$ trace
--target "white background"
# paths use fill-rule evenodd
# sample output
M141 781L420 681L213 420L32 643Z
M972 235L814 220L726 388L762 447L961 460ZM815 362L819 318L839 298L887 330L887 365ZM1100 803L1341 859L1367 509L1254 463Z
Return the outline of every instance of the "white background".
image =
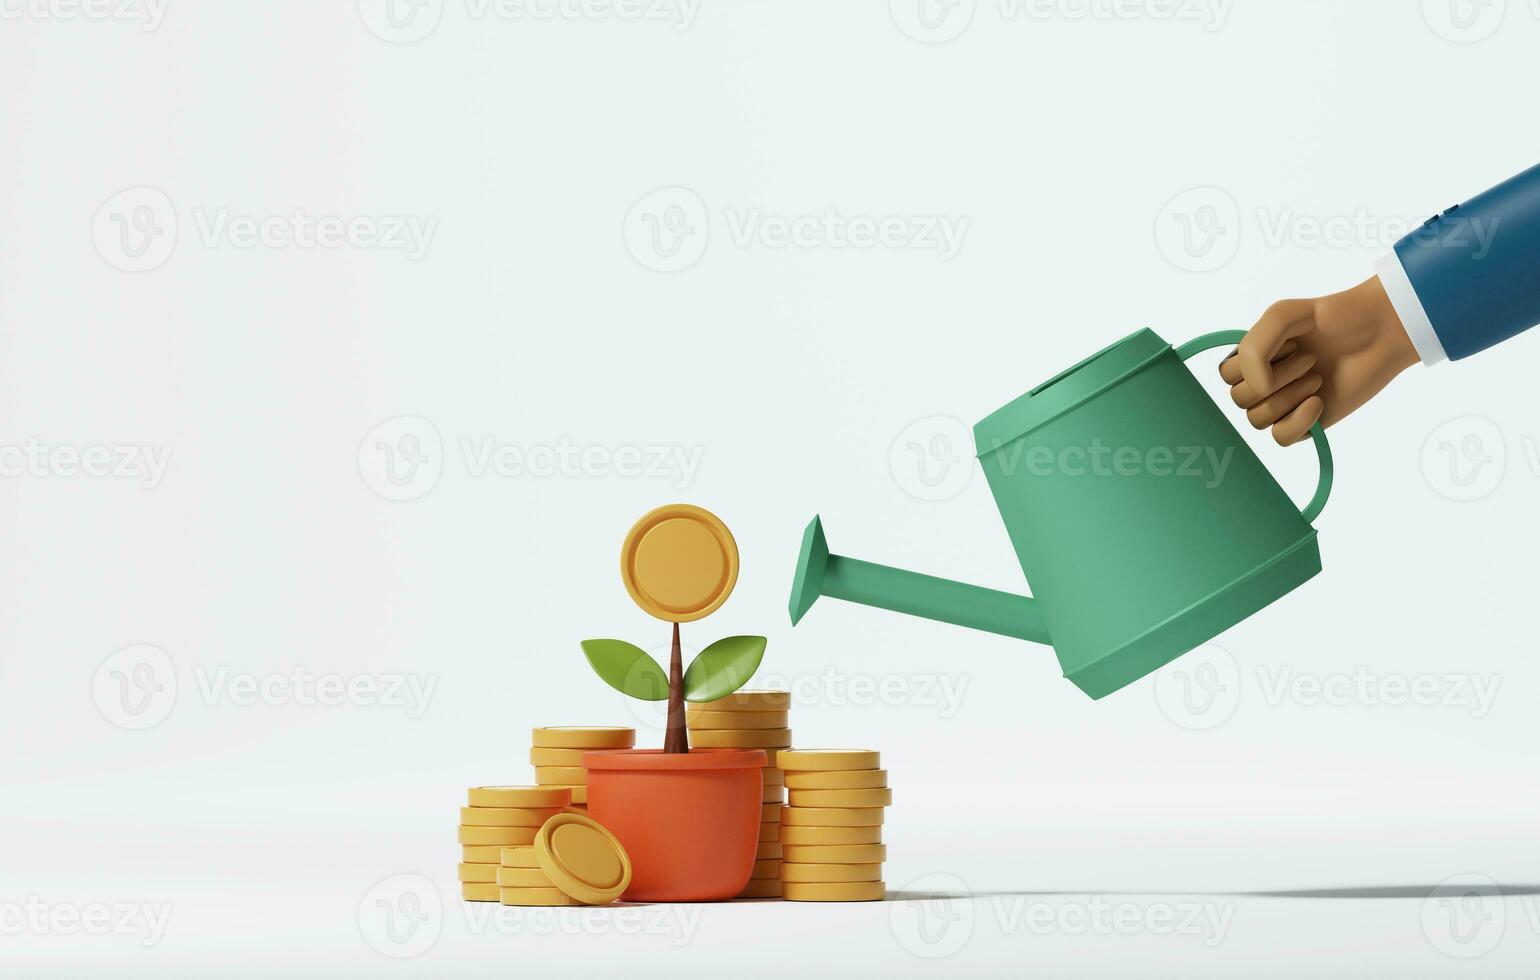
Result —
M1049 650L827 600L793 631L784 609L801 528L821 512L834 551L1023 592L1026 588L982 479L971 474L965 427L1048 376L1142 325L1173 341L1250 323L1271 300L1347 288L1413 223L1537 162L1533 75L1540 11L1526 0L1395 2L929 1L772 2L495 8L449 0L387 20L383 2L128 3L123 21L62 0L0 0L0 483L1 967L14 975L322 972L451 975L981 974L1529 975L1540 962L1535 603L1538 335L1458 364L1413 370L1333 434L1339 487L1321 520L1323 575L1156 678L1094 703L1060 678ZM458 902L452 827L467 785L527 782L528 729L535 724L632 723L656 743L658 715L625 702L590 674L576 641L613 634L660 649L667 629L632 606L615 574L619 540L640 513L674 499L710 507L735 531L744 563L734 598L685 639L761 631L771 638L760 681L794 684L797 744L879 747L895 786L884 906L738 905L542 917ZM296 671L385 685L413 677L427 696L315 704L286 684ZM1312 454L1253 441L1298 500L1310 493ZM292 223L296 209L352 231L353 244L318 244ZM892 218L886 243L849 245L848 223ZM74 459L130 456L128 475L84 475ZM70 924L104 907L126 909L125 930ZM1384 696L1385 686L1432 684L1432 704ZM925 233L939 219L963 234L948 252ZM517 453L522 466L480 467L487 446ZM231 679L266 683L267 696L239 704ZM404 218L425 237L370 236ZM931 889L974 897L908 902ZM144 454L171 453L157 478Z

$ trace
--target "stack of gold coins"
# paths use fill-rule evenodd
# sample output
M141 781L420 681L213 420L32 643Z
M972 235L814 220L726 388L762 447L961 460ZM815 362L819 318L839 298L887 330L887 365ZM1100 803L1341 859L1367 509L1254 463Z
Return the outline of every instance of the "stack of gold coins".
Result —
M879 752L865 749L811 750L798 749L778 752L777 763L785 772L788 801L781 827L782 862L782 898L794 901L873 901L886 897L881 870L887 854L881 837L886 807L892 803L886 770L881 769Z
M457 869L464 899L470 901L499 901L498 871L503 847L532 845L539 829L549 817L559 813L570 804L570 794L565 788L515 786L471 787L468 792L468 806L462 807L460 814L459 841L462 848L462 860Z
M748 898L781 896L780 864L782 853L780 827L785 791L782 770L775 765L776 752L791 745L789 722L790 692L762 690L742 690L718 700L685 706L691 748L758 748L766 751L767 763L762 775L762 810L759 842L752 879L739 897Z
M600 726L596 727L546 727L534 729L529 758L535 769L535 780L538 785L570 790L571 806L586 811L587 799L586 771L582 764L582 754L588 750L633 748L635 743L635 729L623 727Z

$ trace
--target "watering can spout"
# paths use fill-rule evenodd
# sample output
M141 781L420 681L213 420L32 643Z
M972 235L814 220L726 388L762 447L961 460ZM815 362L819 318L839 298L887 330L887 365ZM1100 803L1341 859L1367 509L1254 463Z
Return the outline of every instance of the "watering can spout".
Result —
M804 532L789 607L791 622L796 625L821 595L1039 643L1051 643L1043 615L1035 599L868 562L829 553L820 518L815 516Z

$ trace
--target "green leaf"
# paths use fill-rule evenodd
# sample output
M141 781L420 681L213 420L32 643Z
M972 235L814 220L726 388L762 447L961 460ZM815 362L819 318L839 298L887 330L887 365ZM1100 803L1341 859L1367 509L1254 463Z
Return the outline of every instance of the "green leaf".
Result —
M729 636L712 643L694 659L684 676L684 695L686 700L693 702L708 702L717 700L737 690L751 678L761 662L767 642L764 636Z
M662 668L642 649L628 642L615 639L590 639L581 641L581 646L595 673L613 688L633 698L650 701L666 700L668 696L668 678Z

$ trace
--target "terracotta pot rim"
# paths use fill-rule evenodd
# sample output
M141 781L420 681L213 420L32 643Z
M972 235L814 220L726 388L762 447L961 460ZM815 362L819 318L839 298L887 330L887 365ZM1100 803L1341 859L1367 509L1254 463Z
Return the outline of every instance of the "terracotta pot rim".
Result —
M762 768L768 764L768 756L763 749L730 749L696 748L685 754L678 753L666 754L660 749L624 749L585 751L583 755L583 766L588 769L643 771L719 770Z

